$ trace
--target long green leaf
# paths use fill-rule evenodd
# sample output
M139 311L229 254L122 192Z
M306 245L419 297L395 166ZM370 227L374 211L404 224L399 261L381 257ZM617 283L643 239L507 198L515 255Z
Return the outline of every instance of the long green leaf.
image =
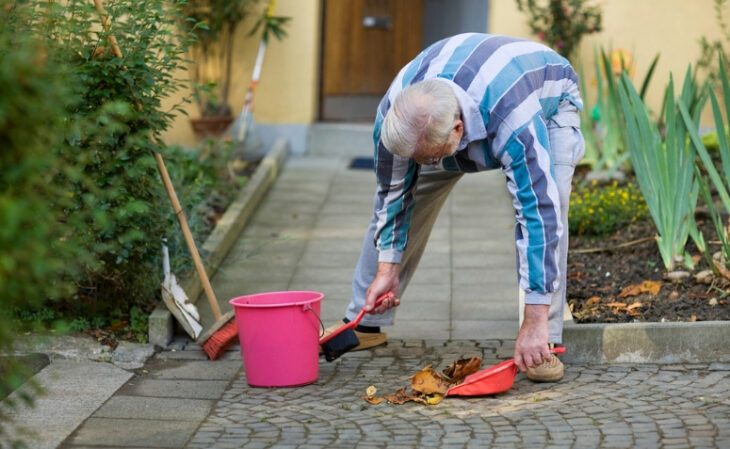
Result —
M701 194L709 212L715 228L716 234L720 241L723 253L727 258L730 254L730 245L729 245L721 216L715 205L711 195L708 183L700 174L699 168L695 167ZM715 272L716 271L710 255L709 264Z
M711 89L709 92L718 139L718 145L725 181L730 183L730 149L728 145L727 137L725 131L725 125L716 96Z
M692 148L686 144L688 126L677 116L673 93L673 82L671 78L666 90L664 106L666 131L663 143L656 124L650 119L647 109L627 75L623 73L619 91L626 131L628 146L635 172L658 232L657 244L666 270L673 270L675 261L685 259L685 246L693 224L693 213L697 197L697 189L694 179ZM691 85L685 87L685 93L691 94Z
M721 177L714 166L710 156L703 144L696 129L691 126L694 123L684 103L681 99L677 101L679 109L684 120L688 127L689 135L690 139L706 170L710 179L717 190L720 197L726 210L730 211L730 197Z
M652 62L642 83L640 91L640 97L643 101L644 98L654 71L658 62L660 54L657 53Z

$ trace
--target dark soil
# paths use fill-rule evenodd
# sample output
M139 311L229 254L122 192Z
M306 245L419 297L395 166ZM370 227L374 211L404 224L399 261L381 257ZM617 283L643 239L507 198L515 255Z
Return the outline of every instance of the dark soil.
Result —
M700 281L699 273L710 268L708 261L700 255L690 238L688 247L696 262L693 271L681 266L677 269L689 272L689 276L683 280L673 281L665 278L665 271L656 242L650 238L657 234L651 220L631 225L608 236L600 238L571 237L568 259L568 274L567 289L568 303L575 320L580 323L705 321L710 320L730 320L730 308L728 295L730 291L730 280L716 274ZM656 295L647 292L632 296L622 296L621 291L630 286L640 285L645 281L661 282L661 288ZM710 220L697 222L707 241L716 239ZM615 248L619 245L647 238L649 240L620 248ZM581 253L587 249L612 248L594 252ZM710 251L719 251L719 245L710 243Z

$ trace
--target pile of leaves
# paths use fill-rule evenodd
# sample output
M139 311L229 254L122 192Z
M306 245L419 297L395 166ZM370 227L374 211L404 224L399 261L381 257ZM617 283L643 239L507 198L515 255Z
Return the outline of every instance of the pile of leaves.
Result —
M407 387L401 388L394 393L380 397L375 396L377 389L371 385L366 391L366 395L361 395L362 399L371 404L376 405L386 400L390 403L400 405L412 401L427 405L435 405L441 402L448 389L462 383L466 377L479 371L482 359L478 357L458 359L452 363L440 373L433 369L431 365L426 366L422 370L410 377L410 392L407 391Z

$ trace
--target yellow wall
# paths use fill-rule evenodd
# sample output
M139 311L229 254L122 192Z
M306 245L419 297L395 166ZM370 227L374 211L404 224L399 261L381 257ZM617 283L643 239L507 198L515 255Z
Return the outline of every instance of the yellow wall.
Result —
M258 123L308 124L316 120L319 70L320 28L320 0L277 0L274 12L276 16L287 16L292 18L287 27L288 35L282 42L271 39L267 48L254 103L255 109L254 117ZM247 36L254 22L250 20L240 25L236 41L230 99L233 114L237 115L243 105L246 92L249 86L260 40L260 35L252 37ZM193 145L195 140L187 117L180 115L163 137L168 144ZM167 100L163 106L168 108L190 92L184 91ZM196 104L190 104L185 108L190 117L198 117L200 113ZM187 79L187 72L178 74Z
M713 0L621 0L599 1L603 11L603 31L583 39L578 59L583 61L588 89L587 96L590 101L595 97L593 62L593 50L599 46L626 49L632 53L637 66L635 81L639 84L656 52L661 54L647 98L650 108L659 111L663 93L671 71L675 74L675 85L680 84L688 64L696 61L700 53L699 39L703 36L713 39L721 38L721 33L714 16ZM255 102L255 118L258 123L304 125L312 123L317 119L321 34L321 0L277 0L275 14L292 17L285 40L281 42L272 41L268 47ZM253 23L246 23L241 27L236 46L238 56L234 62L234 72L230 101L235 115L240 110L250 80L259 40L245 36ZM535 39L526 24L527 16L518 11L514 0L490 0L488 32ZM195 142L186 117L180 116L164 136L168 143L190 145ZM187 106L191 118L200 115L195 104ZM165 102L168 106L180 98L182 94ZM725 13L730 19L730 10Z
M660 57L647 96L648 106L655 111L660 111L663 93L672 71L675 81L675 91L679 91L689 62L694 64L701 54L699 40L703 35L712 40L721 38L721 32L716 22L713 0L614 0L598 2L594 0L593 4L600 4L603 12L603 31L584 38L580 46L578 59L584 66L589 100L595 96L595 88L590 83L595 80L594 61L594 48L623 48L631 53L636 64L635 83L640 84L655 55L659 51ZM527 16L518 11L514 0L491 0L490 5L489 32L523 37L536 40L531 34L527 25ZM730 19L730 7L725 13Z

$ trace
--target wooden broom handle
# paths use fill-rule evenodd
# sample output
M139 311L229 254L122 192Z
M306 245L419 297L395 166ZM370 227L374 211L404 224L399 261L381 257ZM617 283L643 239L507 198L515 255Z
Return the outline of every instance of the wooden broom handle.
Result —
M163 181L166 190L182 230L190 253L212 311L216 320L220 320L222 316L221 311L193 238L165 165L161 156L158 152L154 152L154 156L156 160L159 172ZM101 0L94 0L94 4L101 18L101 22L105 31L108 32L110 28L109 20ZM121 58L123 55L117 43L116 37L109 33L108 40L112 47L115 56Z
M194 263L216 321L221 318L222 314L196 246L181 206L161 156L158 152L154 152L155 159L166 190L182 230L190 253L193 259Z
M95 7L98 12L100 16L102 25L104 30L108 33L110 28L109 20L106 12L104 8L101 0L94 0ZM108 40L112 47L112 49L115 55L120 58L122 57L122 53L119 47L116 39L114 35L108 34Z

